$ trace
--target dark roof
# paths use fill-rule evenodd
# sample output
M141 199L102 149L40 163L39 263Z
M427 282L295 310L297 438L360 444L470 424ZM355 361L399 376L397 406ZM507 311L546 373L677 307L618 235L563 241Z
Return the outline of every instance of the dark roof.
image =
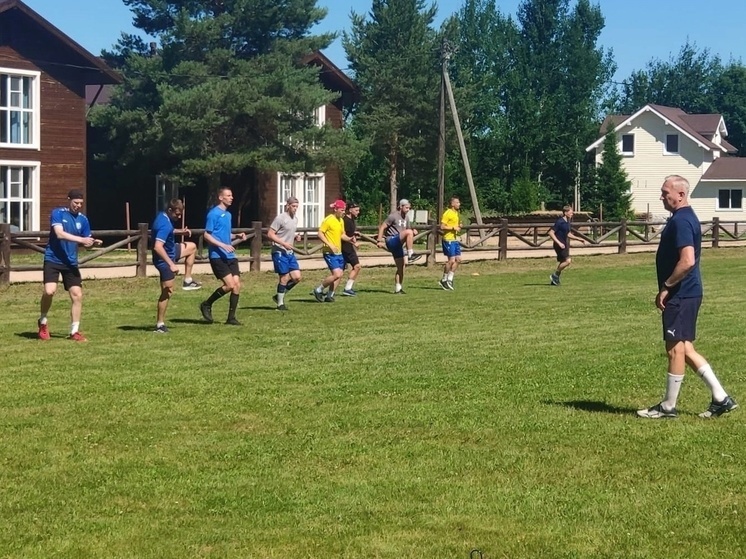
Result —
M607 115L600 127L600 132L601 136L605 136L609 131L610 126L612 130L614 129L631 116L632 115Z
M0 16L11 15L20 15L41 28L61 45L79 57L89 67L80 69L89 73L94 71L96 78L89 83L110 84L122 82L121 77L100 59L92 54L20 0L0 0Z
M746 157L719 157L710 165L700 180L706 181L711 180L737 180L746 181Z
M693 127L689 122L688 117L693 116L688 114L680 108L676 108L653 104L649 104L649 106L666 118L673 124L709 148L721 151L723 148L709 140Z
M342 94L340 100L341 104L348 106L358 102L360 98L360 91L357 84L320 51L315 51L303 59L303 63L320 67L320 79L326 88L332 91L337 91Z

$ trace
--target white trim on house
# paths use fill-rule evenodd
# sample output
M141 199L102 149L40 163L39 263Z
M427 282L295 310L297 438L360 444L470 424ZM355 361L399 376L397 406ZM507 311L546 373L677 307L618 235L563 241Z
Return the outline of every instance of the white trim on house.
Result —
M40 219L41 192L40 185L40 177L41 163L38 161L28 161L8 160L0 159L0 168L31 168L30 178L31 184L31 197L23 196L23 192L18 196L12 196L12 192L10 192L10 184L5 184L8 177L4 177L0 176L0 183L2 183L2 188L0 188L0 221L6 219L9 212L11 203L32 203L30 215L31 221L30 227L26 223L21 224L21 230L32 231L37 231L41 230Z
M0 142L0 147L12 149L40 149L40 131L41 111L40 107L41 75L41 71L33 71L14 68L0 67L0 74L24 78L31 78L31 88L30 92L31 100L31 106L27 108L17 106L12 103L12 99L6 98L6 106L0 107L0 111L27 113L31 114L31 121L30 129L31 141L28 143L10 142L12 141ZM10 132L10 122L0 118L0 127L5 128ZM10 113L6 118L10 119Z
M299 228L317 228L325 216L325 173L287 173L277 172L277 196L276 205L278 214L284 211L287 198L291 196L298 198L299 204L297 215Z

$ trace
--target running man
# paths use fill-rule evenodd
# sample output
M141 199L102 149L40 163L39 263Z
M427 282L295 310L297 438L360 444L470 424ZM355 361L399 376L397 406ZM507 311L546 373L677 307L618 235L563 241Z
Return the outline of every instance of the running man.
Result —
M223 285L217 288L209 298L200 304L200 311L205 321L209 323L213 323L212 310L212 305L223 296L230 293L229 308L226 324L240 326L241 324L236 317L241 285L239 265L232 242L237 239L242 241L246 239L246 233L232 234L232 216L228 209L233 203L233 195L231 189L227 187L220 187L217 193L218 203L207 214L204 238L209 245L208 254L211 267L216 278L222 281Z
M64 288L68 293L71 301L71 325L68 339L78 342L88 341L79 329L82 312L82 279L78 264L78 245L88 248L102 245L102 240L93 238L87 217L81 212L84 202L83 190L74 189L68 192L68 205L56 208L50 213L50 230L43 263L43 292L40 305L40 316L37 322L39 340L50 340L47 316L52 304L59 280L61 275Z
M381 248L385 247L392 255L396 264L395 283L395 294L404 294L403 285L405 264L412 263L421 257L421 255L415 255L413 249L414 237L418 234L417 230L412 228L408 214L411 208L410 202L406 199L401 199L395 212L391 213L379 227L377 239L377 246Z
M299 205L299 199L292 196L286 199L285 211L277 216L270 225L267 235L272 244L271 253L274 269L279 277L276 293L273 297L277 311L288 311L284 296L300 282L302 278L298 262L294 254L294 243L301 240L296 234L298 219L296 215Z
M350 237L345 233L343 217L346 207L345 201L338 199L329 206L334 211L326 217L319 227L318 234L319 238L324 245L323 252L324 259L330 271L329 275L311 292L318 302L334 302L335 292L343 275L345 263L342 253L342 241L356 243L354 237ZM324 289L328 290L325 294Z
M560 276L563 271L571 265L570 250L570 239L576 240L585 243L585 240L571 232L571 223L574 213L572 205L565 205L563 208L563 215L557 220L548 233L553 242L553 247L555 251L558 264L555 272L550 275L550 285L557 286L561 285Z
M177 264L183 257L185 268L185 277L182 283L182 290L197 290L202 287L201 283L195 281L191 276L198 246L193 242L175 243L174 233L191 237L190 229L175 230L174 224L182 218L184 207L183 202L177 198L173 198L169 203L165 211L159 213L154 220L151 229L152 255L153 264L159 272L160 278L161 291L157 306L157 312L156 333L168 333L168 329L165 324L165 318L170 298L173 294L175 277L179 272Z
M359 245L356 221L360 213L360 205L354 202L348 202L344 220L345 233L349 238L354 239L354 242L342 241L342 250L345 266L350 265L350 271L342 294L346 296L356 296L357 292L353 288L355 282L359 274L361 267L357 252Z
M441 220L440 229L443 234L442 245L442 250L446 260L443 271L443 276L439 283L444 290L454 290L453 280L455 272L461 261L461 248L458 236L461 230L461 225L459 213L460 205L460 201L458 197L452 196L449 203L449 208L444 211Z

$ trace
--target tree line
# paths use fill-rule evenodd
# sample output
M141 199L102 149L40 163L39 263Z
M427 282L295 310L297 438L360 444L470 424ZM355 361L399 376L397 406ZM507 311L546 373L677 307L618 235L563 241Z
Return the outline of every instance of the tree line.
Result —
M133 11L135 27L154 39L152 44L135 35L124 34L104 58L125 77L109 104L91 112L91 123L107 136L99 157L123 167L134 166L188 185L203 181L213 185L230 178L238 184L256 170L315 171L333 163L343 170L345 194L368 208L388 207L403 196L419 206L433 208L437 199L439 91L444 56L453 86L480 204L488 213L520 213L571 202L578 188L582 205L593 210L603 204L605 217L616 218L629 214L628 184L613 140L603 143L609 154L599 169L584 148L602 135L599 125L608 113L630 114L648 103L676 106L688 112L723 113L730 134L727 140L741 151L746 143L746 70L740 61L725 61L689 43L667 61L653 60L617 84L613 80L616 70L613 52L598 45L605 22L601 8L587 0L522 0L514 17L501 12L493 0L468 0L436 29L437 6L421 0L373 0L368 12L351 14L350 29L341 35L351 76L360 89L360 101L347 113L345 129L314 125L314 109L335 99L319 82L317 69L302 62L309 53L326 48L336 37L332 34L314 34L313 29L327 14L314 0L189 0L123 0ZM452 126L447 128L445 174L448 193L470 200Z

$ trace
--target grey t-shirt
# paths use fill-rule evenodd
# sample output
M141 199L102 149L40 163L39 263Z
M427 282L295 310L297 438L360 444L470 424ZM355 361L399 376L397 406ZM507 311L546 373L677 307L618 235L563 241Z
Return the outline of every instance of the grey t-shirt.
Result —
M407 229L411 229L411 224L409 218L409 213L406 214L406 217L402 218L400 211L395 211L388 216L385 221L386 227L385 232L385 236L388 237L399 235L403 231Z
M296 234L298 220L297 216L291 217L287 212L283 212L276 217L271 223L270 228L275 231L276 235L283 241L291 245L293 244ZM285 248L273 243L274 245L284 249Z

